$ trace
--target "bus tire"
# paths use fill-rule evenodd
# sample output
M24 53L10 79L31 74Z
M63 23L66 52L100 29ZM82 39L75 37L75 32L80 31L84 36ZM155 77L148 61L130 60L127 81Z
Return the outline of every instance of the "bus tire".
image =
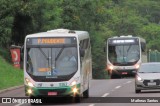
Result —
M111 74L110 77L111 79L115 79L116 77L116 75Z
M75 103L80 103L82 99L83 98L79 95L78 94L75 98Z
M83 92L83 96L84 98L88 98L89 96L89 87L87 90Z

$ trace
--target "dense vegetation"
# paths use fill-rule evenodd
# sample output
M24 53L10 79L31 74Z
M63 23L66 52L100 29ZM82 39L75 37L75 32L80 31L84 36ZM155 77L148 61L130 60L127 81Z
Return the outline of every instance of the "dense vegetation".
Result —
M160 0L0 0L0 43L1 47L5 48L9 48L10 44L22 45L24 41L24 38L27 34L39 32L57 28L64 28L76 30L85 30L89 32L91 37L92 50L93 64L93 78L104 78L104 73L103 69L105 68L105 54L103 51L104 44L106 39L111 36L128 35L140 36L144 37L147 41L147 46L148 48L160 50L159 46L160 44L160 11Z
M7 63L0 55L0 83L1 87L0 85L0 90L3 89L4 89L15 86L22 85L24 83L23 80L23 71L19 69L14 68L11 64Z

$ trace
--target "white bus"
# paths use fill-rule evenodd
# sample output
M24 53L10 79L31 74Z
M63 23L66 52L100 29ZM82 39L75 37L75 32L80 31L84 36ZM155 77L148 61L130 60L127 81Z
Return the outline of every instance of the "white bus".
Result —
M24 75L25 89L25 93L27 96L34 97L45 96L50 97L65 96L78 97L79 99L82 97L88 97L89 95L89 82L91 75L92 68L91 57L91 49L90 40L88 32L84 31L75 31L64 29L57 29L49 31L40 33L39 33L27 35L25 39L24 50Z
M146 44L145 39L138 37L133 37L130 35L126 36L114 37L108 38L106 45L107 59L107 65L106 63L108 73L111 78L113 78L125 76L134 75L134 72L138 69L140 64L143 62L147 62L147 57L145 47L146 49Z

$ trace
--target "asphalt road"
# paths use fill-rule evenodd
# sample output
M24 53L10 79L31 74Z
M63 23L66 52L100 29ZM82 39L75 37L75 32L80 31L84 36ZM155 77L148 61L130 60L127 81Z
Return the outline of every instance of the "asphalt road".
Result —
M156 97L160 97L160 90L143 91L140 93L136 94L134 90L134 83L135 83L133 78L130 78L126 79L118 79L100 80L91 80L90 93L89 91L90 97L91 98L84 98L81 103L63 102L62 100L61 103L53 103L53 105L66 106L141 106L159 106L160 104L160 99L158 99L159 103L144 103L146 99L146 101L154 99L155 101L152 102L156 102L157 100L153 98ZM20 88L15 90L5 92L0 94L0 97L25 97L24 94L24 88ZM0 106L30 106L30 104L0 104ZM132 102L131 104L131 101L134 101L134 103ZM49 106L51 106L50 104ZM139 102L141 103L138 103Z

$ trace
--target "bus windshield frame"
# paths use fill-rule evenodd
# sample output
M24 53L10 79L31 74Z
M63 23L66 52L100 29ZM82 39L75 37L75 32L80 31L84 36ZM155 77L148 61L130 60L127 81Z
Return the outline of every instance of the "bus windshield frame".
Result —
M126 39L128 38L124 39L125 38L121 39L123 38L119 39L112 39L108 40L108 51L107 49L108 54L107 56L109 61L114 65L121 66L133 65L139 61L140 57L140 46L139 39L137 38L130 38Z
M40 82L41 82L66 81L73 77L73 75L77 72L78 68L78 56L77 41L75 38L75 37L72 39L71 37L68 39L74 40L73 39L76 41L71 42L67 42L67 44L43 44L45 45L39 44L41 45L36 44L32 44L28 43L26 46L26 67L26 71L30 76L34 80ZM69 59L63 59L67 57L68 55Z

